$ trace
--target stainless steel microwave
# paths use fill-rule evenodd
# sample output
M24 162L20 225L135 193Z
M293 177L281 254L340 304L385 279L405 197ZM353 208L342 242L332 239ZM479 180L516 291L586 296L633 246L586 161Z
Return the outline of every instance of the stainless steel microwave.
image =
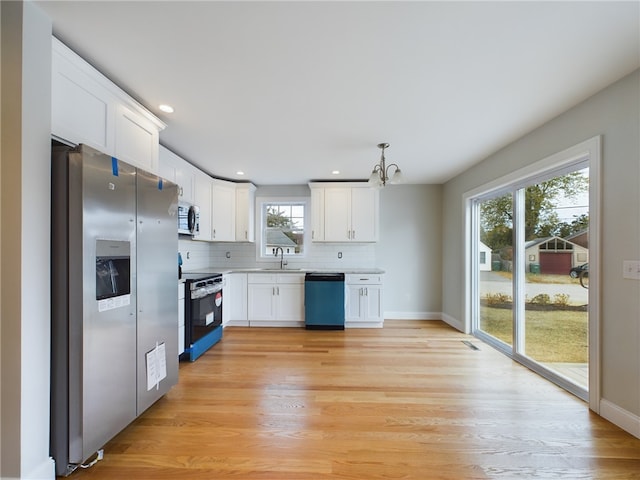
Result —
M178 205L178 233L187 235L198 236L200 232L199 229L199 209L197 206L182 203Z

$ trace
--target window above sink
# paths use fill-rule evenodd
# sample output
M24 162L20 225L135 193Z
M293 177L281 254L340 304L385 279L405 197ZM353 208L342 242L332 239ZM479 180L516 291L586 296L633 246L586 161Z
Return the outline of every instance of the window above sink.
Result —
M280 200L265 198L259 204L261 223L261 235L259 251L259 259L269 259L274 257L277 251L279 256L281 248L283 257L293 258L305 256L305 240L308 208L306 199L294 199Z

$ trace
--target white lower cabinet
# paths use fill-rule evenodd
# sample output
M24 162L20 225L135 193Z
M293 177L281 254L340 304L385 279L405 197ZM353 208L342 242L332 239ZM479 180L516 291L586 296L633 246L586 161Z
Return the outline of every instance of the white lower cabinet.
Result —
M185 283L181 281L178 285L178 355L180 355L184 352L185 336Z
M247 313L247 273L230 273L223 275L223 326L248 326Z
M249 273L248 278L247 290L248 302L248 320L249 326L285 326L298 327L304 325L304 274L287 273L277 274Z
M347 302L345 320L345 327L383 327L383 275L377 274L372 275L348 274L345 279L346 283L347 297Z

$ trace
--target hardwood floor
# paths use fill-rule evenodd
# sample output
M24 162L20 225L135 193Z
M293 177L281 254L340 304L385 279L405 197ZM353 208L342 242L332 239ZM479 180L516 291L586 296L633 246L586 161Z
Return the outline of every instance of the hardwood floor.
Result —
M158 480L167 479L485 479L489 478L640 479L640 441L589 411L586 404L475 339L459 333L440 321L386 321L384 329L351 329L344 331L307 331L303 329L257 328L228 328L220 342L195 362L180 364L180 383L105 447L105 458L90 469L76 471L70 478ZM479 350L472 349L462 341L471 341Z

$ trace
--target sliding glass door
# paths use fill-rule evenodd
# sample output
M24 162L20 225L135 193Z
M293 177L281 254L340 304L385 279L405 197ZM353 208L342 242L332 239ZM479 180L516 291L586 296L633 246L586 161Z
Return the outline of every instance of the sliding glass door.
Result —
M479 317L478 328L502 344L501 348L511 349L514 335L513 290L513 204L512 193L506 193L479 200L478 204L479 226L477 245L478 269Z
M473 276L475 282L474 334L586 400L588 390L588 288L589 236L589 171L587 162L580 163L523 178L473 199Z

